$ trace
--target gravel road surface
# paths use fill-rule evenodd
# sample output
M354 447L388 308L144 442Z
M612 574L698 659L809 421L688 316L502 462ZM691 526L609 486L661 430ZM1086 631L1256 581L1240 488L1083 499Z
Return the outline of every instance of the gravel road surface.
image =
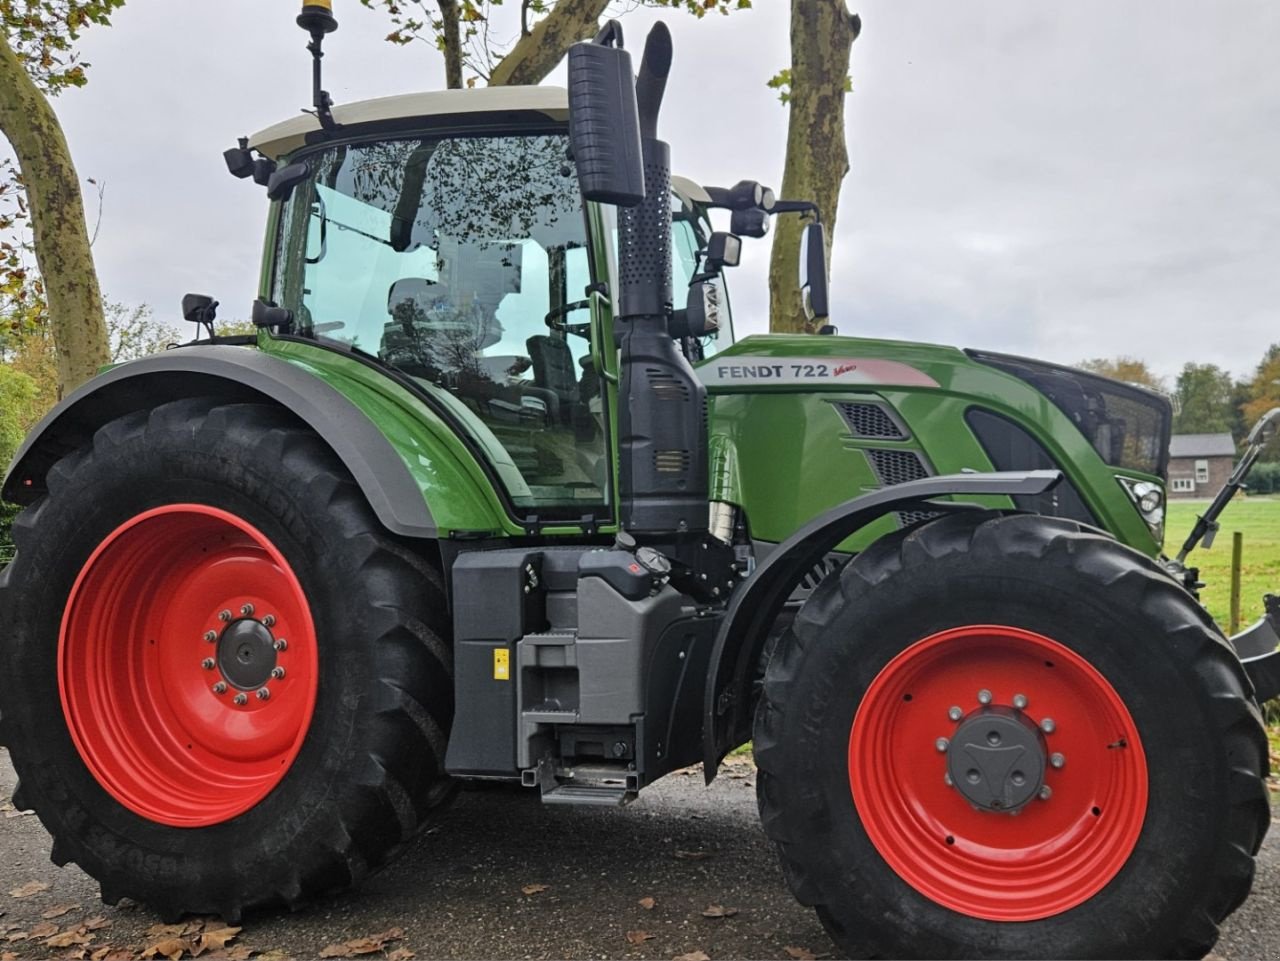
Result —
M753 767L744 759L730 766L709 790L695 774L677 774L646 790L640 800L623 810L543 807L531 793L503 790L465 791L431 832L417 839L399 859L356 891L293 912L251 916L224 951L206 950L204 959L251 948L267 961L316 957L329 946L401 931L370 957L465 958L670 958L701 951L712 959L829 956L833 948L811 912L795 903L786 889L772 850L756 822ZM173 932L153 928L161 920L146 908L128 904L108 909L97 898L97 885L76 868L57 869L49 862L49 838L36 818L0 805L0 950L20 959L71 956L112 946L120 961L163 939L200 938L199 921ZM1228 921L1214 956L1221 959L1280 958L1280 832L1273 831L1264 848L1259 876L1250 901ZM7 802L15 783L7 755L0 749L0 802ZM89 944L50 948L48 940L77 934ZM723 907L728 917L703 917L711 906ZM23 886L38 891L19 898Z

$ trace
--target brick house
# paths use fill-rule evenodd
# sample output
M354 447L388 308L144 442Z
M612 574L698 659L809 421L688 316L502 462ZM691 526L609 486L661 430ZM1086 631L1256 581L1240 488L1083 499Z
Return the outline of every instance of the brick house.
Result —
M1168 491L1170 498L1209 498L1215 494L1230 475L1236 456L1236 449L1231 434L1225 433L1172 435L1170 443L1170 455L1168 471L1169 482Z

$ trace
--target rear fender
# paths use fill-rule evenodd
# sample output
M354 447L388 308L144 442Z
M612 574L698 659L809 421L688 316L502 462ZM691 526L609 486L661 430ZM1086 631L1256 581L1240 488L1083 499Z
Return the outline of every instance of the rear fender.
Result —
M439 530L420 488L399 453L366 414L333 387L296 366L251 348L211 345L172 350L115 367L89 381L54 408L28 436L17 453L0 490L0 496L13 503L29 504L44 492L47 472L59 458L89 440L97 429L116 417L182 397L213 396L233 402L274 402L294 413L325 441L352 474L381 523L392 533L411 537L434 538Z
M973 504L931 501L940 496L1037 495L1049 490L1063 478L1058 470L945 475L904 483L863 495L820 515L772 551L734 595L720 628L711 655L704 700L704 775L709 784L728 751L751 738L751 690L756 668L773 624L800 578L850 535L888 513L903 510L925 510L943 512L983 509Z

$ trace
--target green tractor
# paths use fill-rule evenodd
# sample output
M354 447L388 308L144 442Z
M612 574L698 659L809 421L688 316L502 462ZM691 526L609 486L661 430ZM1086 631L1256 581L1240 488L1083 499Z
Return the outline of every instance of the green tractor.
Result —
M321 38L335 26L329 3L312 0L299 19L312 36L316 111L270 128L226 153L231 171L266 186L271 206L254 337L214 337L212 298L188 296L183 312L210 330L193 344L105 371L58 406L16 454L2 496L25 507L14 528L17 556L0 576L0 736L21 779L14 805L35 810L53 838L52 859L95 876L108 904L128 895L169 916L295 905L374 872L469 780L521 784L547 804L622 805L670 771L701 763L709 782L729 750L753 742L761 817L797 899L814 908L841 951L856 956L1201 956L1248 892L1268 820L1267 750L1255 696L1274 694L1275 611L1237 651L1193 597L1195 573L1160 559L1170 404L1160 395L1079 372L1001 354L836 335L734 337L724 272L773 214L812 208L747 182L720 190L673 178L656 125L672 52L665 27L651 33L636 77L616 24L570 51L568 87L444 91L334 106L320 87ZM811 223L803 256L802 294L816 318L827 315L822 227ZM711 212L728 209L738 234L712 230Z

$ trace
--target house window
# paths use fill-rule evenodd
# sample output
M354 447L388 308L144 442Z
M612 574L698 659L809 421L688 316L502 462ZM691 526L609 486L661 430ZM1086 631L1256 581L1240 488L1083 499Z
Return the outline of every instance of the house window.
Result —
M1197 484L1207 484L1209 481L1209 463L1207 459L1199 459L1195 461L1195 480Z
M1191 478L1183 477L1171 478L1171 490L1176 493L1187 493L1194 492L1195 488L1195 483Z

